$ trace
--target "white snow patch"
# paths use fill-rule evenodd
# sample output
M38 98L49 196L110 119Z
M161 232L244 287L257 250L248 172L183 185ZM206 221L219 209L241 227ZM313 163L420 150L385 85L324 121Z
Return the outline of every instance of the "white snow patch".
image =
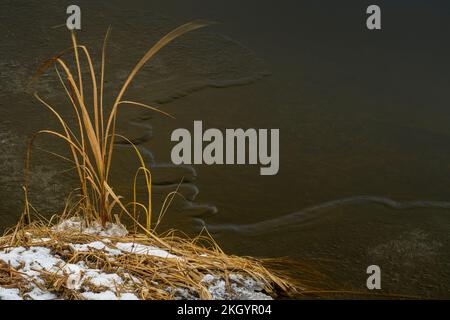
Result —
M261 292L264 288L263 284L256 281L250 277L246 277L236 274L230 274L229 276L230 286L227 288L225 280L216 276L208 274L203 277L202 282L207 285L207 288L213 299L218 300L226 300L230 299L237 300L273 300L270 296Z
M21 271L24 272L33 277L39 275L39 272L36 270L43 270L51 272L56 270L55 268L61 264L65 262L60 259L55 257L50 253L50 249L43 247L31 247L27 249L23 247L16 247L14 248L0 251L0 260L2 260L16 269L20 268Z
M207 283L211 283L214 279L215 281L216 277L210 274L208 274L204 276L202 280L202 282Z
M86 285L88 283L106 291L116 291L117 286L121 286L131 279L135 282L139 280L125 273L123 278L115 273L113 274L105 273L100 270L88 268L83 261L76 264L69 264L52 254L50 249L43 247L34 246L27 249L23 247L19 247L0 251L0 259L23 274L29 279L29 290L24 296L34 300L51 300L58 297L50 292L42 290L34 283L44 284L44 280L41 277L41 271L46 271L60 275L67 275L66 287L73 290L83 290L87 297L92 297L101 298L102 294L95 294L89 291L90 287ZM0 287L0 299L17 299L21 298L17 289L8 289ZM120 299L133 299L133 297L125 292ZM93 246L100 248L98 243Z
M123 237L129 233L123 225L121 225L107 222L105 228L97 222L93 222L88 225L80 219L76 218L71 218L61 222L53 227L53 230L58 232L69 231L101 236L108 237Z
M57 296L52 293L45 291L37 287L34 287L31 291L26 294L28 297L34 300L53 300L57 298Z
M70 244L70 246L73 250L81 252L99 251L103 251L109 255L114 256L120 255L122 252L119 250L108 247L104 242L100 241L95 241L90 243L84 244Z
M6 288L0 287L0 300L23 300L19 293L19 289L13 288Z
M165 258L179 259L179 257L168 252L164 250L154 246L150 246L132 242L117 242L115 245L111 244L111 241L108 241L109 246L102 241L95 241L90 243L84 244L70 244L70 246L73 250L81 252L101 251L111 256L118 256L124 253L128 253L155 256ZM110 246L114 246L116 248L111 248Z
M128 243L118 242L116 245L117 248L124 252L127 252L137 254L148 255L155 256L163 258L168 258L179 259L179 257L159 248L153 246L149 246L137 243L130 242Z

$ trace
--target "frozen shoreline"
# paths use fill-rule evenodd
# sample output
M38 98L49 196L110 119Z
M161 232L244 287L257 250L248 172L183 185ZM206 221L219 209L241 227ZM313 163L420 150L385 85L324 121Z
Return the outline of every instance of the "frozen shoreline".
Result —
M100 300L138 300L142 298L136 289L149 282L161 288L161 284L149 279L132 275L124 268L119 268L114 272L104 272L100 266L98 267L81 259L77 261L67 261L57 252L46 246L53 239L49 238L31 238L32 245L28 247L22 246L8 248L0 250L0 270L8 270L24 278L20 288L13 288L0 285L0 300L20 300L24 299L43 300L66 299L49 289L48 282L57 278L56 285L65 288L79 299ZM67 251L70 256L85 255L101 255L109 262L132 258L154 259L154 263L164 272L164 263L169 260L182 263L184 258L157 247L134 242L116 240L126 235L126 228L116 224L110 224L104 229L95 224L85 228L80 221L72 219L63 222L52 228L55 232L73 232L77 230L81 235L86 234L100 236L98 240L82 243L68 243L64 244L63 252ZM205 287L212 299L272 299L269 295L263 293L264 285L251 277L231 272L226 278L205 272L201 277L201 284ZM166 285L162 287L174 299L200 299L197 294L187 288Z

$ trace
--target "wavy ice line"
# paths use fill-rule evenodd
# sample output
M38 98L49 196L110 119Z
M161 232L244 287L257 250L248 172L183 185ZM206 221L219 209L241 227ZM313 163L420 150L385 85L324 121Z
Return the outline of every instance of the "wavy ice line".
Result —
M212 232L223 231L237 231L241 233L257 233L295 224L299 224L299 221L304 221L313 213L326 209L334 208L342 205L351 204L376 203L395 209L404 210L404 209L425 208L450 209L450 202L446 201L430 201L424 200L402 201L398 201L385 197L365 195L339 199L326 202L313 206L305 208L301 210L275 218L248 224L214 224L208 225L203 221L200 222L207 227L207 229Z

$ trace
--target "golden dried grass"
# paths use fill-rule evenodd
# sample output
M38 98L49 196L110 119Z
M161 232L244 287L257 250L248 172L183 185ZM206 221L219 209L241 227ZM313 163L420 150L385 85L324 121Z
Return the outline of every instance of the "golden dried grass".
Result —
M151 173L138 149L130 140L116 133L119 106L126 104L145 108L170 117L171 115L145 103L123 99L128 86L139 71L159 50L181 35L208 25L206 21L194 21L185 24L168 33L149 49L131 71L109 108L104 105L104 85L106 61L106 45L110 32L109 28L103 41L101 63L100 80L98 80L89 50L83 45L78 44L76 36L72 33L72 47L63 51L46 62L38 71L33 81L37 80L49 67L54 66L59 80L67 96L76 119L75 125L69 124L55 106L44 100L38 93L33 94L55 117L63 130L59 131L44 129L33 135L29 142L25 172L25 207L22 217L17 226L0 238L0 248L39 245L49 248L69 263L81 261L95 266L105 272L125 271L140 279L144 285L136 286L133 290L142 299L169 299L174 297L162 287L183 288L191 290L201 299L212 298L200 279L206 273L216 275L227 280L230 273L245 275L263 283L266 292L273 296L288 296L298 291L301 286L284 274L280 276L264 267L262 260L225 254L206 232L192 239L173 231L162 235L157 235L154 229L160 222L178 189L168 194L153 227ZM60 221L75 215L83 219L86 224L96 221L105 226L107 222L117 222L118 216L124 214L133 222L135 232L129 236L109 240L122 242L129 241L158 247L184 258L180 260L165 259L163 265L156 257L131 254L112 260L103 252L75 252L68 249L70 243L87 243L99 240L98 236L75 232L57 232L51 228L52 223L45 223L28 200L28 187L32 149L36 136L46 134L64 141L69 147L71 158L56 154L60 158L69 161L75 168L80 184L69 198L76 198L73 194L79 194L76 201L67 201L66 208L58 218ZM122 198L114 192L109 180L115 140L119 136L133 147L140 164L133 182L133 201L124 203ZM67 288L64 277L55 273L41 272L45 280L45 289L55 293L61 298L80 299L80 294ZM2 264L0 268L0 284L25 290L26 280L10 266ZM147 200L144 204L136 200L137 178L140 173L145 177ZM75 72L71 70L63 58L73 52ZM86 91L83 76L87 72L90 79L91 89ZM52 239L44 243L32 243L30 239L47 237ZM138 213L139 209L145 213L145 223L141 224ZM86 71L81 64L82 56L86 62ZM32 219L32 211L38 215L38 219ZM89 90L93 97L86 97Z
M202 279L208 273L229 283L229 274L239 275L250 278L263 284L265 293L273 297L287 297L295 295L301 296L303 290L314 291L313 287L289 278L285 272L271 271L264 266L266 261L250 257L242 257L225 254L206 232L190 239L184 235L178 235L173 231L157 237L151 237L142 233L132 234L122 237L108 237L67 230L59 231L49 224L42 221L12 229L0 238L0 246L3 250L20 246L24 247L39 246L48 248L67 263L77 263L81 261L91 268L99 269L103 272L108 273L128 274L140 280L138 284L127 284L126 288L117 286L117 295L124 291L133 293L141 299L174 299L174 294L166 288L178 289L187 289L194 296L201 299L211 299L212 297ZM161 248L175 255L181 259L162 258L145 254L127 253L119 256L111 257L105 250L79 251L74 251L70 244L87 244L96 241L101 241L114 250L116 243L122 242L134 243ZM56 294L58 298L69 299L83 299L78 291L70 289L67 285L67 275L41 270L41 278L45 279L45 285L39 284L41 289ZM4 263L0 267L0 286L12 288L19 288L22 293L26 295L26 277L10 266ZM288 262L271 260L269 265L283 264L285 269L290 267ZM102 289L93 287L92 292ZM35 239L45 239L40 242Z

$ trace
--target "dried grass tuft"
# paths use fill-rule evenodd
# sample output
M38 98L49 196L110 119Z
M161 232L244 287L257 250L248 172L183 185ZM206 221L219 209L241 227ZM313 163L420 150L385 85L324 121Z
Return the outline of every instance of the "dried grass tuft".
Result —
M312 286L300 283L283 272L278 272L275 267L270 271L265 265L265 260L248 257L242 257L225 254L218 246L209 235L205 234L190 239L185 236L179 236L172 232L160 236L150 237L145 233L132 234L122 237L107 237L71 231L57 231L48 224L41 222L35 222L29 225L20 227L18 232L13 228L0 239L0 248L5 249L20 246L24 247L39 246L48 248L66 262L72 264L83 261L88 267L98 269L105 273L128 274L139 280L139 283L127 282L125 287L116 287L117 295L121 292L131 292L142 299L174 299L174 294L166 288L179 289L186 289L195 297L202 299L211 299L212 297L202 280L205 275L209 274L228 282L230 274L238 275L255 280L263 285L265 293L275 298L283 298L301 295L303 290L314 291ZM156 256L132 253L124 254L113 258L103 250L81 251L74 251L71 244L85 244L100 240L112 249L116 248L115 244L119 242L129 242L161 248L179 257L180 259L161 258ZM83 299L78 291L70 289L67 284L67 275L41 271L41 278L45 279L45 285L40 284L42 289L51 292L64 299ZM0 263L0 286L11 288L17 288L24 292L28 280L16 270L4 263ZM91 287L91 292L101 291L102 288ZM268 266L278 262L272 260L267 262ZM47 239L37 243L36 239ZM289 268L284 262L284 269Z
M264 291L274 297L286 297L314 287L299 282L277 268L270 270L265 267L265 261L254 258L228 255L223 252L206 231L193 239L174 231L161 235L157 234L155 229L166 211L178 189L168 194L159 215L154 217L152 211L152 177L137 147L125 137L116 133L119 105L131 105L145 108L172 117L167 113L144 103L123 99L127 88L140 69L162 48L181 35L208 25L206 21L194 21L185 24L168 33L146 52L130 73L110 106L104 106L104 85L108 31L103 42L100 77L96 73L88 48L77 43L76 35L72 33L72 47L63 51L45 63L38 71L34 80L38 79L49 67L54 66L76 120L74 126L65 120L57 108L46 101L36 92L34 97L53 114L61 127L61 131L41 130L31 138L28 149L25 173L25 208L18 225L0 238L0 249L21 246L45 246L68 263L84 262L107 273L128 273L141 281L139 285L128 282L126 288L117 288L118 293L122 290L132 291L141 299L172 299L174 295L165 288L186 288L200 299L210 299L211 295L201 280L206 273L225 279L228 284L230 273L246 276L264 284ZM125 216L132 221L134 233L120 238L109 237L112 246L118 242L133 242L160 248L183 258L178 260L130 253L113 259L103 251L77 252L71 249L70 244L88 243L106 238L80 232L56 231L51 227L55 221L44 222L42 218L32 221L34 209L28 200L29 169L34 139L42 133L58 138L67 144L72 158L54 154L60 158L67 160L75 168L79 181L79 187L68 197L77 201L68 201L65 210L57 219L63 220L75 215L79 217L87 224L97 222L104 226L108 223L118 223L118 217ZM110 172L116 137L126 140L133 148L140 163L133 184L133 200L125 204L123 198L115 193L110 183ZM67 278L63 275L41 271L44 284L36 284L64 299L81 299L80 293L67 287ZM0 286L17 288L25 295L27 279L16 270L0 261ZM147 198L145 203L139 203L136 196L137 178L140 173L145 178ZM287 270L291 265L285 261L270 261L272 268L277 264ZM73 62L69 64L62 59L72 53ZM43 243L35 243L32 239L52 239ZM89 82L82 78L87 71ZM145 218L142 224L139 216L143 213ZM81 62L85 61L86 71ZM69 68L72 63L75 70ZM91 86L86 91L86 84ZM87 97L89 91L93 96ZM95 291L102 288L91 288Z

